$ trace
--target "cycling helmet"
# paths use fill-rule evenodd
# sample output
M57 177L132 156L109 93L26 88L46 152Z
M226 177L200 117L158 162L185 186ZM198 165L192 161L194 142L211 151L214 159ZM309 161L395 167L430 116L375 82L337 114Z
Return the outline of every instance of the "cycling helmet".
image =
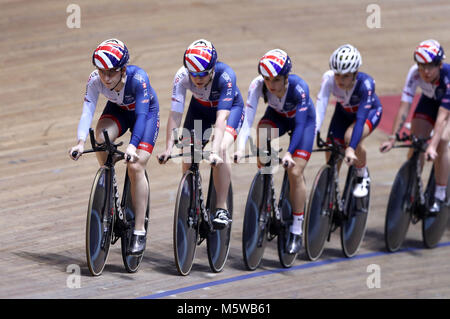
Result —
M353 73L359 69L362 64L362 60L361 56L359 52L356 48L349 44L345 44L336 49L330 57L329 64L330 69L334 71L334 73L340 74Z
M414 52L414 60L418 63L431 63L438 64L445 58L444 51L439 42L435 40L430 39L420 43L416 48Z
M199 39L190 44L186 50L184 54L183 63L186 68L190 72L194 73L208 71L212 69L215 65L217 60L217 53L212 43L208 41L203 39Z
M121 68L127 64L129 59L129 55L128 50L124 43L117 39L110 39L102 42L95 50L92 57L92 61L93 65L100 69L108 70L111 69L117 69Z
M292 64L290 59L286 52L280 49L274 49L269 51L259 60L258 69L259 74L265 77L275 77L279 75L283 75L284 76L288 75L291 70Z

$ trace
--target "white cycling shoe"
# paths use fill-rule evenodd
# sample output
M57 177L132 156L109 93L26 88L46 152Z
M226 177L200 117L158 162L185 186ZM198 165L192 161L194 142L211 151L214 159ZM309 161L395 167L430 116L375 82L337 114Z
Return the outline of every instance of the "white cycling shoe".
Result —
M357 183L354 188L353 192L353 196L359 198L361 198L367 196L369 191L370 177L357 177Z

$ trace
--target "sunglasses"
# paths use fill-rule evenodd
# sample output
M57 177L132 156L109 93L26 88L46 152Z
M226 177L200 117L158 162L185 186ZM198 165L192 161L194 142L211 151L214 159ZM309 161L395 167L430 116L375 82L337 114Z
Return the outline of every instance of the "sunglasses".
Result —
M210 74L212 70L211 68L211 70L198 72L189 72L190 75L194 77L204 77Z

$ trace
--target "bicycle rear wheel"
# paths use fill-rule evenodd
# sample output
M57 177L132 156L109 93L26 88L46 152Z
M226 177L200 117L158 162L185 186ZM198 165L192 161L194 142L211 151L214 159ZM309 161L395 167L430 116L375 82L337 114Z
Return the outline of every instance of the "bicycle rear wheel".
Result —
M86 250L87 262L90 273L94 276L99 276L102 272L105 266L108 257L112 234L113 220L114 217L112 209L113 205L110 205L111 183L110 179L111 177L109 171L105 168L100 168L97 173L92 184L91 193L88 206L86 228Z
M127 223L127 229L124 230L121 237L121 246L122 256L123 262L125 267L128 272L133 273L138 270L144 254L138 255L130 255L128 252L135 224L135 216L132 201L130 181L126 175L124 188L123 193L122 206L125 216ZM148 196L147 206L145 216L145 221L144 226L148 235L149 212L150 200L150 191L147 172L145 172L145 176L147 181L148 189L149 189Z
M179 273L184 276L188 275L191 270L196 250L199 226L199 218L195 203L196 200L194 192L194 175L192 171L188 170L184 174L179 185L175 207L173 236L174 254L176 266Z
M259 170L253 180L249 192L245 209L243 225L242 244L244 264L248 270L254 270L260 265L261 261L267 241L268 222L261 228L260 221L260 214L267 214L265 204L265 197L264 195L267 190L264 189L264 176ZM262 218L263 221L266 218Z
M391 252L397 251L402 245L407 233L411 218L410 202L411 183L414 181L411 175L412 167L412 162L407 161L401 167L396 176L390 192L385 221L385 242L387 250Z
M332 168L328 165L323 165L316 176L310 195L305 220L305 249L308 259L312 261L317 260L322 254L326 240L329 234L332 223L332 218L333 200L331 195L334 190L332 188L332 182L334 177L332 175Z
M232 223L228 225L228 226L221 230L215 230L208 233L207 240L207 250L209 265L213 272L218 272L222 271L228 257ZM216 207L216 193L211 169L210 181L208 191L207 207L209 208L209 212L213 212ZM233 214L233 193L231 181L230 184L227 197L227 209L232 220Z
M436 246L439 242L441 240L442 236L446 229L449 211L449 206L443 205L440 212L437 214L431 214L426 211L422 223L422 232L424 245L428 248L432 248ZM433 203L435 189L435 185L434 168L433 168L430 174L429 180L427 186L425 196L428 202L426 207L430 207ZM447 192L446 199L450 198L450 187L447 187ZM448 181L448 185L450 185L450 176Z
M355 198L353 195L353 190L356 184L356 173L355 169L352 165L348 171L346 184L344 188L344 197L346 205L345 209L346 217L341 226L341 244L344 255L349 258L355 256L363 240L366 229L370 200L370 184L369 184L367 197L359 198Z
M290 186L287 172L286 170L284 174L282 188L280 193L279 208L282 215L282 226L278 235L277 244L279 260L283 267L287 268L291 267L295 260L298 254L290 254L286 253L286 246L289 239L290 233L290 227L293 221L292 211L292 207L290 201L289 202Z

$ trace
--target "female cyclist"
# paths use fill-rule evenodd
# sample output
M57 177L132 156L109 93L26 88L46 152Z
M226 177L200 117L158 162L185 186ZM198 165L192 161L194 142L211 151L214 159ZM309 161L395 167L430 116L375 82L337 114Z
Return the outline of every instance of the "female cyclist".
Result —
M129 52L124 43L116 39L110 39L101 43L94 51L92 57L92 62L96 69L91 74L87 83L82 114L78 126L78 143L70 149L69 154L72 159L77 160L81 155L84 149L84 145L94 114L100 92L106 97L108 101L97 124L95 132L97 141L104 142L102 131L106 129L111 140L112 141L121 136L130 128L131 138L125 153L125 158L127 162L127 168L131 184L132 203L136 214L134 231L129 251L132 254L138 255L144 253L146 241L146 233L144 225L149 190L147 181L145 177L145 169L156 141L159 129L159 105L156 93L150 85L147 73L142 69L133 65L127 65L129 58ZM97 152L97 160L101 166L106 162L106 154ZM71 154L77 154L74 158Z
M177 72L174 79L172 98L172 107L168 119L166 131L166 150L158 158L161 164L166 163L173 147L172 130L180 126L184 111L186 94L188 89L192 92L192 96L184 123L185 133L195 128L196 139L204 143L209 140L212 126L214 126L212 145L209 160L213 166L213 175L217 198L216 209L214 213L213 224L216 229L224 229L231 221L230 216L226 207L226 201L231 178L231 164L228 158L228 148L234 143L241 125L243 116L243 101L239 90L236 84L236 77L234 71L224 63L217 61L217 53L212 43L200 38L189 45L184 54L183 65ZM183 172L190 168L190 163L183 163Z
M344 160L349 166L355 164L358 180L353 192L354 197L367 197L370 180L366 164L366 151L362 142L372 133L379 123L382 113L382 106L375 92L375 82L372 77L365 73L358 71L363 62L358 50L350 44L345 44L336 49L330 57L329 64L330 70L324 73L317 99L317 132L321 128L325 115L330 94L334 95L337 101L334 113L332 117L328 132L328 140L332 136L336 142L346 147ZM326 154L328 160L329 154Z
M287 151L282 158L282 162L287 167L290 186L290 199L293 211L293 223L290 229L290 233L286 251L292 254L299 252L302 242L302 224L304 216L304 207L306 199L306 187L303 176L304 170L310 157L314 140L316 116L314 106L309 94L309 88L305 81L295 74L289 74L291 70L291 60L285 51L278 49L268 51L259 61L258 68L259 75L250 84L247 102L245 110L245 118L238 144L238 150L235 154L238 162L243 153L250 129L252 127L260 96L268 106L263 116L258 123L257 136L258 148L265 145L265 139L269 137L273 139L283 135L288 131L292 132L291 140ZM261 166L259 158L257 165Z
M392 134L380 147L380 152L387 152L392 148L395 142L395 135L401 131L411 107L417 86L421 88L422 94L415 110L411 124L411 134L424 138L430 136L432 129L434 134L425 154L427 158L435 161L435 175L436 185L434 202L429 211L437 214L445 200L449 169L449 160L448 143L450 139L450 127L449 123L450 105L450 65L442 62L445 57L443 48L437 41L432 39L421 42L414 51L414 59L416 63L410 69L406 79L399 109L392 128ZM412 150L408 155L412 156Z

